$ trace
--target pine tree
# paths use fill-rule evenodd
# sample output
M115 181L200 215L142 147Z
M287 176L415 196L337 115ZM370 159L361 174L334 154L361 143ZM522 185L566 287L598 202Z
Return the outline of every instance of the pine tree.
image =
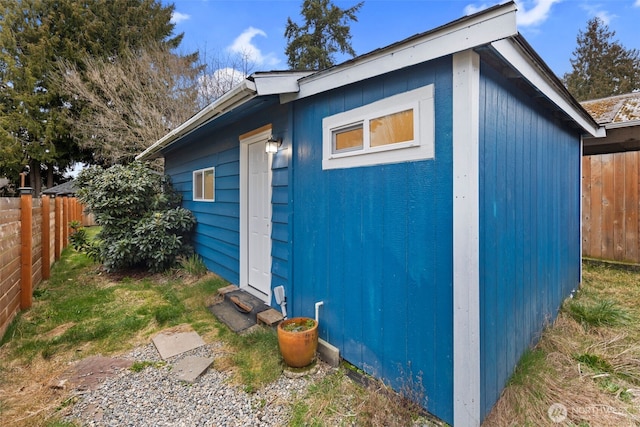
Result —
M301 11L305 24L300 26L288 18L285 33L287 40L287 46L285 52L288 58L288 64L291 69L298 70L319 70L328 68L335 64L334 54L338 52L355 56L355 52L350 43L351 38L349 21L357 21L356 13L363 5L363 1L348 9L342 9L336 6L329 0L304 0Z
M170 22L174 6L164 6L157 0L0 0L0 102L0 175L14 176L28 163L31 167L30 185L39 193L41 168L45 166L49 177L48 185L52 184L53 171L62 171L73 162L90 159L91 152L82 152L65 121L59 119L72 110L81 115L80 105L74 104L72 99L55 87L52 80L61 60L80 65L87 55L104 58L115 57L123 50L142 47L151 41L163 43L172 48L179 46L182 35L173 36L174 25Z
M563 80L568 89L576 99L581 101L600 98L627 93L640 89L640 53L635 49L627 50L619 42L614 40L615 32L609 30L608 26L599 18L594 18L588 21L586 31L580 31L577 37L577 46L573 53L571 63L573 68L572 72L565 74Z

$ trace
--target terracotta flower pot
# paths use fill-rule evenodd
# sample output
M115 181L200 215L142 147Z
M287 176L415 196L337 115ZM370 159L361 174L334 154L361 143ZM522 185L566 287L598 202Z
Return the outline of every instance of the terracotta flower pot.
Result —
M279 345L281 353L286 364L291 367L299 368L307 366L314 360L318 343L318 323L314 319L303 317L297 317L282 321L278 326L277 331Z

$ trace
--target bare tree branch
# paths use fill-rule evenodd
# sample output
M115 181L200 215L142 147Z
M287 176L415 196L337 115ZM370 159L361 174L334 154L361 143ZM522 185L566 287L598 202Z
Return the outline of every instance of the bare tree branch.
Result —
M75 138L83 149L91 150L97 163L110 164L126 162L194 114L199 108L198 101L200 68L193 65L195 58L176 55L161 47L154 47L138 52L128 52L118 57L102 60L89 57L85 58L79 67L69 63L61 63L56 81L62 92L69 94L69 117ZM82 105L85 109L73 108ZM81 111L80 115L73 112Z

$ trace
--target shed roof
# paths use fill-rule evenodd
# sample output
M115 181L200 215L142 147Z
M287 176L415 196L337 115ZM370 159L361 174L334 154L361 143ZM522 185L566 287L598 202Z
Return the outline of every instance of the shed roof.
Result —
M199 112L190 119L170 132L135 158L142 160L152 159L161 155L162 151L197 129L262 96L279 95L281 103L289 102L407 67L470 49L481 49L490 50L493 56L510 68L524 81L585 134L599 137L604 136L604 131L570 94L551 70L517 31L515 2L510 2L492 7L363 55L322 71L314 72L291 71L255 73L226 94Z

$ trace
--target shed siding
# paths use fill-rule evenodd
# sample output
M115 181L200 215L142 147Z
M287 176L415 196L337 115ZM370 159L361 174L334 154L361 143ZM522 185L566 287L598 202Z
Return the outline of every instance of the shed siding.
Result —
M287 106L269 105L267 109L260 112L252 111L251 115L221 129L207 125L189 135L179 146L165 154L165 171L172 179L174 187L183 195L183 207L192 211L197 220L194 236L194 247L209 269L234 284L239 284L239 216L240 212L239 197L239 136L271 122L274 133L283 138L283 145L278 153L274 155L272 165L272 208L272 286L287 285L291 276L289 239L291 210L289 192L290 158L288 146L290 141ZM212 166L216 167L215 176L215 202L193 202L192 197L192 171Z
M389 75L385 75L297 102L294 111L295 146L294 159L294 270L293 315L313 316L316 301L325 302L320 311L320 337L339 348L344 358L367 372L382 378L395 387L421 382L429 411L447 421L452 422L452 202L452 77L451 58L448 57ZM429 84L435 84L435 160L322 171L322 118Z
M523 352L539 337L542 325L554 319L563 300L578 286L580 278L580 137L524 96L502 76L483 63L481 67L480 168L480 226L481 356L481 409L483 419L496 401Z

